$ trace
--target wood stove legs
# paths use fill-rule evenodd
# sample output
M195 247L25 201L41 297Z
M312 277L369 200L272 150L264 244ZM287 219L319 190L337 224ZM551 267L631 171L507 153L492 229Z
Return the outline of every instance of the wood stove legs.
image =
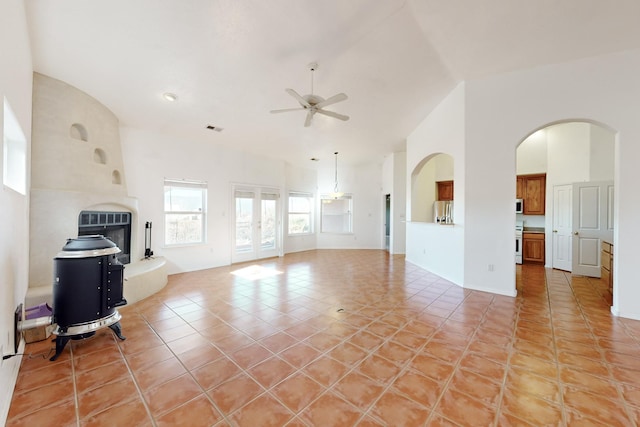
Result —
M109 327L115 334L120 340L126 340L126 337L123 336L121 327L120 322L116 322L110 325L109 326Z
M70 336L60 336L58 335L55 339L56 347L56 351L54 355L50 359L50 361L55 361L61 353L66 345L67 343L71 338Z
M50 361L54 361L57 359L64 349L69 340L78 340L87 338L91 336L95 335L95 330L91 332L78 335L70 335L64 336L58 335L54 340L56 344L56 351L54 355L50 359ZM122 335L122 330L120 322L116 322L108 326L115 334L120 340L124 340L127 338Z

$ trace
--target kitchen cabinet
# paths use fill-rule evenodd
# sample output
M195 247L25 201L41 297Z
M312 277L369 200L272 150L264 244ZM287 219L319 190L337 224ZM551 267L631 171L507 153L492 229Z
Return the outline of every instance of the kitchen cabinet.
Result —
M530 262L545 263L545 234L540 232L533 233L524 231L523 236L523 262Z
M454 190L454 181L440 181L436 182L437 186L437 201L449 201L453 200Z
M523 199L523 215L545 215L546 181L546 174L532 174L530 175L521 175L517 176L517 198Z
M524 179L522 176L518 176L517 178L516 195L516 199L524 199Z
M612 270L613 260L613 245L607 242L603 241L601 243L601 279L612 293L613 279L613 274Z

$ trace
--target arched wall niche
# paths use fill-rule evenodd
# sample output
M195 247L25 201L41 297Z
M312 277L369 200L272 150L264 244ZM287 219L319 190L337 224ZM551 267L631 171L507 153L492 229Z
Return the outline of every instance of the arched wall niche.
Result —
M105 151L97 147L94 151L94 162L100 164L106 164L107 162L107 157Z
M70 130L70 134L71 138L78 140L80 140L86 142L88 141L88 133L84 125L77 123L75 123L71 125Z
M112 184L121 185L122 183L121 179L121 175L119 171L118 170L114 170L112 173Z
M453 180L454 174L454 160L451 155L444 153L433 153L418 163L412 172L411 177L411 222L419 222L434 223L433 205L437 198L437 182L442 181L449 181Z

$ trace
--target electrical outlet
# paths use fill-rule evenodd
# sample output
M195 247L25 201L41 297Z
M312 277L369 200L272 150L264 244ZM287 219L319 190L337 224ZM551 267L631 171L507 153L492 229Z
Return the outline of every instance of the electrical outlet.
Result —
M494 266L493 264L489 264L488 266L488 270L489 272L493 272L494 270Z

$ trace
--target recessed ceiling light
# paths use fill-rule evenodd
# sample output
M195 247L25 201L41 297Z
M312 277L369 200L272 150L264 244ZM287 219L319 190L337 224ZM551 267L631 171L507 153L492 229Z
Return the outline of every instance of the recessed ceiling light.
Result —
M178 96L177 95L172 93L167 92L163 94L163 98L168 101L173 102L177 100L178 98Z

